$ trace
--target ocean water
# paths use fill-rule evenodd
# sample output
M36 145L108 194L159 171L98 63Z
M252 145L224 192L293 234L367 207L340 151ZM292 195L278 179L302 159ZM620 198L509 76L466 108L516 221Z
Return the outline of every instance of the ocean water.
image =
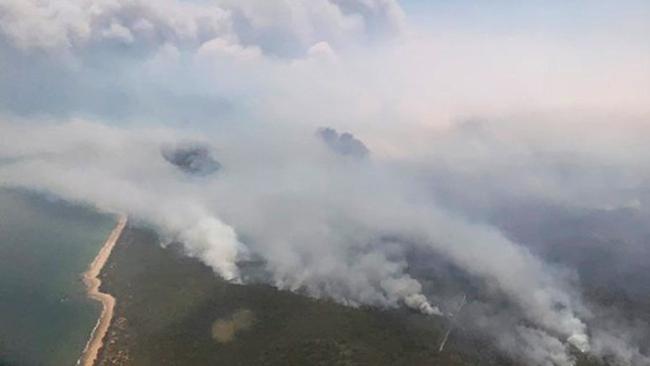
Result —
M57 366L74 365L79 357L101 310L100 305L87 299L81 277L116 223L113 217L97 213L91 209L73 205L38 194L15 190L0 189L0 366Z

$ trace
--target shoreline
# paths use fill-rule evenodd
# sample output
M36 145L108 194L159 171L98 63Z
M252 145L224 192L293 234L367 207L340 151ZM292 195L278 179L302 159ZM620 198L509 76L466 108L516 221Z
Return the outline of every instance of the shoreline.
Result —
M106 241L83 275L82 279L86 287L88 298L102 303L102 310L96 324L91 333L88 341L76 365L83 366L93 366L97 358L99 351L103 345L103 339L107 332L113 316L115 303L115 299L111 294L100 292L101 281L99 276L121 234L126 225L127 221L126 215L120 215L116 225L109 235Z

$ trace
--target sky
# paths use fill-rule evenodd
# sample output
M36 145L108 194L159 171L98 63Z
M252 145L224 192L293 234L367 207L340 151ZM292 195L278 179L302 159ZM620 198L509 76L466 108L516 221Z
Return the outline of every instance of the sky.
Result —
M547 36L572 37L615 32L640 40L649 27L647 20L650 15L650 5L645 1L640 0L620 1L602 0L588 1L582 0L516 1L512 0L480 1L439 1L409 0L402 3L408 16L423 27L430 26L436 28L441 28L492 33L527 33Z
M260 258L270 285L355 306L408 307L432 316L446 316L451 300L440 294L428 272L414 273L418 257L447 262L498 299L477 296L469 301L476 331L489 333L506 353L531 365L574 365L574 349L636 365L650 364L642 333L610 313L587 297L586 287L595 278L573 254L578 248L595 261L602 251L636 275L646 268L634 258L647 251L646 231L638 226L624 234L625 250L610 246L605 233L587 247L551 245L557 231L565 241L587 233L553 226L527 237L527 217L539 214L540 222L576 214L593 227L602 215L627 224L650 217L650 151L645 137L650 135L650 54L647 40L649 4L639 1L509 1L475 2L368 0L232 0L198 1L162 0L154 5L144 0L0 0L0 185L38 191L152 224L167 241L183 241L187 254L199 259L228 281L247 282L239 263ZM509 307L492 308L504 298ZM644 280L640 282L624 287L633 292Z

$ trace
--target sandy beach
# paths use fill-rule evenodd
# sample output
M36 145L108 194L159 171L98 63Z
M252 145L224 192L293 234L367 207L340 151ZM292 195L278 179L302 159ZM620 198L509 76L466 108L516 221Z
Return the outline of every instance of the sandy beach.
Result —
M92 366L96 359L99 351L103 344L103 340L111 321L113 314L115 302L115 298L109 294L103 293L99 290L101 283L99 276L114 247L127 223L127 217L123 215L119 217L117 225L110 234L105 243L95 258L90 265L88 270L83 275L83 281L87 289L88 297L102 303L102 312L91 334L88 342L77 364L83 366Z

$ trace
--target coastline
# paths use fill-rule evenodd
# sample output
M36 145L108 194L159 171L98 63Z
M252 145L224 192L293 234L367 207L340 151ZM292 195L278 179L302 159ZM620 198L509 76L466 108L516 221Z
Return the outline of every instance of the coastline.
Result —
M83 273L83 281L86 287L88 297L102 304L102 310L100 315L80 358L76 365L85 366L93 366L96 360L99 351L103 345L103 339L107 332L112 319L115 303L115 298L111 295L100 291L101 281L99 276L122 232L126 225L127 221L126 215L120 215L117 224L108 237L106 241L90 265L87 271Z

